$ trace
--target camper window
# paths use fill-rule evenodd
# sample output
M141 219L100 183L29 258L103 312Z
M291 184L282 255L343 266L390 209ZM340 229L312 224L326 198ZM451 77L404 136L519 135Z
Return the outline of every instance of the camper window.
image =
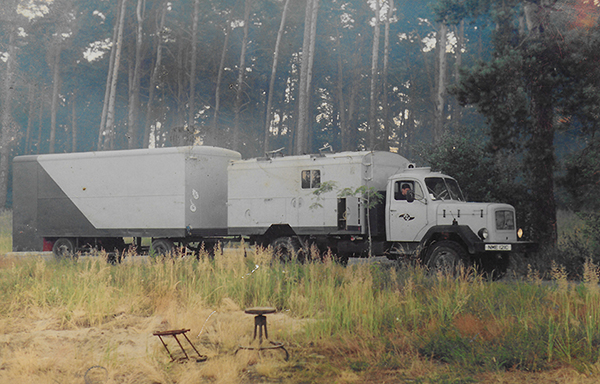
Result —
M303 170L301 174L301 181L302 189L314 189L320 187L320 170Z

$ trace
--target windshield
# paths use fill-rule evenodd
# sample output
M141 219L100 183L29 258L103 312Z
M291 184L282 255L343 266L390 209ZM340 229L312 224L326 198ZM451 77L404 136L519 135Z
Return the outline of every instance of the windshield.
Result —
M434 177L426 178L425 181L428 191L428 192L433 200L451 200L464 201L464 198L456 180L450 178Z

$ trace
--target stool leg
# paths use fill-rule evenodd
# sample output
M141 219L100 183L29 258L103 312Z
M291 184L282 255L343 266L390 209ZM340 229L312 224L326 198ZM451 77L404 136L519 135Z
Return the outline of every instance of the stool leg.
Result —
M267 326L267 321L265 316L264 323L264 329L265 339L267 340L269 339L268 335Z
M173 336L177 342L177 343L180 347L184 354L186 359L189 359L189 357L186 352L184 348L181 343L177 337L178 336L174 334Z
M195 352L196 352L200 359L206 358L204 357L206 356L202 356L198 351L196 348L189 339L185 333L183 333L183 335L186 339Z
M164 347L167 351L170 357L171 357L171 361L174 361L174 358L171 353L167 346L167 345L164 341L160 335L158 335L158 336Z
M267 332L266 329L266 317L263 315L258 315L256 316L255 317L255 331L254 338L256 338L256 328L258 328L259 342L260 343L262 343L263 333L263 328L265 331L265 337L268 338Z

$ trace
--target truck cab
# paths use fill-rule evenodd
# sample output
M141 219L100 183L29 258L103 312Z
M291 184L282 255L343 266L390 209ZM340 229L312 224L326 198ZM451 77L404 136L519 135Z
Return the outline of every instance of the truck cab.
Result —
M440 263L452 264L462 263L466 264L474 263L484 269L491 269L504 272L508 265L509 253L521 250L523 243L519 245L515 217L515 209L511 205L499 203L481 203L467 202L456 180L450 176L437 172L433 172L428 168L410 168L389 178L386 194L386 240L391 243L390 254L394 257L419 252L419 257L430 267L439 267Z

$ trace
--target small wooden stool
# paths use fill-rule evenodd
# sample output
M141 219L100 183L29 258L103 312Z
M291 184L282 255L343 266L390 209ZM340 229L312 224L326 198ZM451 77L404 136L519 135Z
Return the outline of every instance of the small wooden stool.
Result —
M239 346L236 354L239 349L254 350L282 349L286 355L285 360L289 360L289 354L282 342L275 342L268 340L268 334L266 314L276 313L276 308L268 307L253 307L245 309L245 313L255 315L254 326L254 332L253 339L255 340L258 332L259 340L259 344L258 348L252 347ZM265 338L272 345L268 346L262 346L263 334L263 330Z
M198 359L195 360L198 362L202 362L207 360L207 356L204 356L200 354L191 342L185 333L187 333L191 329L179 329L181 330L176 330L160 331L153 333L154 336L158 336L168 353L171 358L172 363L176 359L172 355L167 346L167 345L162 338L162 336L173 336L183 352L186 357L178 360L189 360L189 357L181 343L176 336L182 334L196 353L198 354Z

